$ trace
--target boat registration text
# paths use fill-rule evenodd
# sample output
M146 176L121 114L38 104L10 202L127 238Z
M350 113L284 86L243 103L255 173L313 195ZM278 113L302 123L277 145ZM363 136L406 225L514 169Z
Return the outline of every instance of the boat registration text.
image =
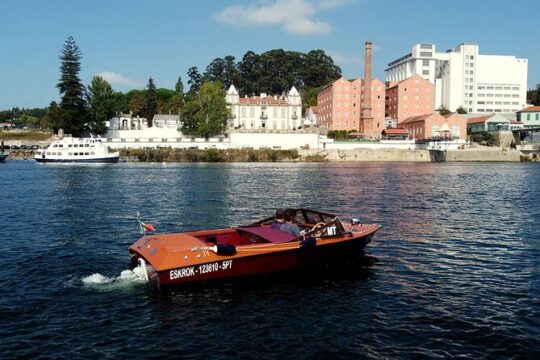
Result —
M224 261L209 263L196 266L192 266L170 270L169 274L170 276L170 280L172 280L194 276L200 274L205 274L213 272L227 270L232 268L232 264L233 260L224 260Z

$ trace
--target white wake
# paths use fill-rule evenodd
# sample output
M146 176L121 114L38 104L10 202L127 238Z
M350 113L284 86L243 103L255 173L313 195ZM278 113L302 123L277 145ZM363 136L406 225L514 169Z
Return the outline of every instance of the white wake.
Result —
M95 273L86 277L82 278L82 282L85 286L105 290L110 290L133 287L133 286L148 283L143 269L139 266L131 270L123 270L118 277L111 277L105 276L99 273Z

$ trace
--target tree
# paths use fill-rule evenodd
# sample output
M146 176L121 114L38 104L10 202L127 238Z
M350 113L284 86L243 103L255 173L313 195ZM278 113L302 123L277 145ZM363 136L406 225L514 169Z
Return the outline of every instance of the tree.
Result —
M71 35L66 41L61 52L61 68L60 66L61 76L57 87L62 97L60 105L64 117L62 126L66 132L78 136L82 130L87 119L87 113L84 95L85 88L78 75L81 69L81 62L82 54Z
M112 109L114 113L120 112L123 113L129 112L130 109L128 96L125 94L121 92L114 92L112 96L111 103L112 101Z
M111 118L114 113L113 107L114 105L114 98L113 97L114 93L109 83L100 76L95 76L88 87L87 96L89 119L89 126L92 132L96 134L102 134L106 132L107 128L104 122Z
M219 82L223 83L225 66L225 61L220 58L216 58L207 66L203 76L204 81L213 82Z
M302 76L306 87L321 87L341 77L341 70L339 66L335 65L332 58L326 55L324 51L319 49L310 51L304 58L303 71Z
M203 77L199 72L197 68L198 67L191 67L188 71L188 75L189 79L188 81L188 85L190 85L189 93L197 93L203 81Z
M185 103L182 114L183 116L183 125L182 130L185 134L192 135L196 135L207 138L223 133L225 129L229 113L225 99L225 92L221 83L203 82L198 93L191 93Z
M317 87L313 88L308 88L303 92L303 96L302 97L306 106L306 108L312 106L316 106L317 104L317 95L319 91L320 91L322 87Z
M435 111L438 111L440 115L444 116L445 115L451 114L452 112L447 108L443 105L442 105Z
M140 90L133 90L128 93L129 99L129 110L134 114L132 115L140 116L144 116L144 111L143 111L145 107L146 99L144 92Z
M459 114L467 114L467 113L466 109L462 106L460 106L460 107L456 109L456 112Z
M235 62L235 57L230 55L229 55L224 58L224 64L223 85L226 90L232 85L237 84L240 78L239 71Z
M248 51L244 56L238 66L240 81L236 85L239 92L247 95L251 95L259 92L260 89L257 86L258 77L260 76L260 56L252 51Z
M184 92L183 82L182 81L181 76L179 76L175 85L175 93L183 96Z
M152 123L154 115L156 114L157 104L156 86L155 85L152 78L150 76L147 86L146 97L145 110L144 114L147 120L148 127L152 127Z
M63 127L63 123L64 119L63 111L56 102L52 101L47 111L47 112L42 121L42 127L49 128L56 132Z
M537 90L528 90L527 93L527 98L528 102L536 106L539 106L540 104L540 84L537 84L536 89Z
M167 107L167 111L171 113L172 114L179 115L183 107L184 101L183 97L179 94L174 94L169 100L166 106Z

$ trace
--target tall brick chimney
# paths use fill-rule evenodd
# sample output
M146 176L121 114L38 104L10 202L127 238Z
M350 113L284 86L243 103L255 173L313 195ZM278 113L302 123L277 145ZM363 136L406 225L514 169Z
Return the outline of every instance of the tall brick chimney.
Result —
M371 98L371 78L372 56L372 43L369 41L365 41L365 69L363 85L364 85L362 108L362 118L363 130L364 134L369 136L373 135L373 121L371 103L372 103Z

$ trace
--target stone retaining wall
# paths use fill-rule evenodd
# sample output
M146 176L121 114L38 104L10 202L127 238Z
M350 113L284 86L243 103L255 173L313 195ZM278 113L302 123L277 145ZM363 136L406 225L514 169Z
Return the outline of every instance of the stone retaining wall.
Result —
M516 150L473 150L475 149L459 150L436 151L420 150L384 149L373 150L367 149L356 149L354 150L303 150L298 152L302 157L311 156L322 156L329 161L341 161L390 162L466 162L520 162L522 153Z
M376 150L368 149L355 149L353 150L327 150L323 151L317 150L305 150L299 152L302 157L312 155L318 155L325 156L326 159L330 161L370 161L375 162L379 161L398 162L430 162L431 160L429 151L425 150L412 150L390 149L380 149Z
M484 162L517 162L521 161L520 156L523 154L517 150L480 150L468 149L466 150L450 150L446 152L446 162L469 162L473 161Z

